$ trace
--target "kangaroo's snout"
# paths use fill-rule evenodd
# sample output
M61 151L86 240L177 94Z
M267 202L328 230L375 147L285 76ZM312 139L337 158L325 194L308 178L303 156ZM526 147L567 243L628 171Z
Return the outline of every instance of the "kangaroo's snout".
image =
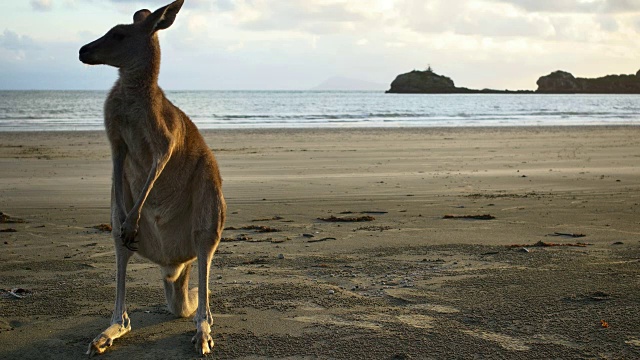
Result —
M89 44L82 46L79 51L79 60L84 63L87 64L91 65L96 64L95 61L92 61L91 56L91 50L89 46Z

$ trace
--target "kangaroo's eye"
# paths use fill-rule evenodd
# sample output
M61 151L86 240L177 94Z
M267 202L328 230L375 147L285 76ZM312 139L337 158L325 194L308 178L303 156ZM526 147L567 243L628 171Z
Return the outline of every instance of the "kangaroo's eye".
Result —
M120 41L124 39L125 38L125 34L116 32L111 34L112 38L118 41Z

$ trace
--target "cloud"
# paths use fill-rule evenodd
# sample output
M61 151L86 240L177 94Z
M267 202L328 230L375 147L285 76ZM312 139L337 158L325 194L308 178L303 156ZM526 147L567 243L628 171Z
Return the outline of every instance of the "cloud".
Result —
M251 69L267 66L304 64L311 74L325 75L346 74L373 81L384 82L399 72L423 67L430 63L456 79L465 87L528 88L535 85L535 76L561 68L571 69L583 60L568 60L585 57L584 63L597 58L608 63L597 66L600 71L623 72L630 62L632 55L624 52L640 29L640 23L632 13L620 13L621 9L633 9L633 5L597 0L572 1L462 0L310 0L303 2L264 0L216 0L211 13L197 14L203 18L193 20L193 27L175 30L167 39L172 46L210 56L213 62L227 55L233 57L232 64L244 64ZM594 12L609 6L609 12ZM598 52L609 54L606 60ZM191 42L193 49L183 48ZM189 35L195 41L186 41ZM504 78L497 74L510 74Z
M640 32L640 0L268 0L187 0L178 20L171 29L160 34L163 49L162 84L174 88L292 89L310 87L332 76L340 75L387 84L399 73L432 64L437 71L451 77L461 86L503 88L534 88L537 77L554 70L563 69L582 76L635 72L640 51L634 44ZM33 0L61 11L37 14L37 21L15 20L4 25L10 30L0 31L0 87L13 71L24 75L37 70L44 74L40 78L58 79L53 70L63 73L68 87L107 88L116 76L114 69L107 67L84 68L77 60L78 47L100 35L94 33L131 18L130 14L141 8L157 9L172 0ZM43 87L37 78L31 87ZM100 82L92 82L94 76L100 78Z
M635 13L640 12L640 0L607 0L604 8L607 12L614 13Z
M114 3L117 3L131 5L136 5L136 7L154 9L170 4L173 0L108 0ZM183 8L211 8L211 0L188 0L184 2ZM219 2L222 0L218 0L214 2Z
M6 29L0 36L0 48L11 51L21 51L37 49L38 47L33 40L28 36L24 35L20 35L10 30Z
M399 17L405 19L406 27L414 31L422 33L438 33L449 32L457 34L479 36L506 37L522 36L529 37L549 35L552 31L551 25L545 17L516 10L508 4L498 4L489 2L456 0L427 2L415 0L404 0L400 9Z
M31 0L30 4L31 4L32 8L37 11L49 11L51 10L53 5L52 0Z
M114 77L113 70L107 67L98 67L92 68L92 76L88 76L87 67L79 62L78 55L79 44L74 41L50 41L34 38L6 28L0 35L0 89L73 89L106 88L113 82Z
M233 0L214 0L213 3L214 8L217 10L225 12L232 11L235 9L235 5Z
M615 32L619 30L619 26L618 22L613 16L607 15L601 15L596 18L596 20L599 25L600 29L607 32Z
M423 34L428 33L450 33L484 36L538 36L548 34L550 30L550 24L541 15L528 13L508 4L497 3L492 0L433 0L429 1L419 0L380 0L376 1L360 1L352 2L351 10L361 17L352 22L361 29L389 34L393 32L412 31Z
M347 2L309 1L302 2L259 0L245 0L237 2L229 11L233 11L240 27L247 30L258 31L297 31L318 34L337 32L352 29L354 24L362 22L365 18L363 14L351 8Z
M421 35L451 33L473 37L508 38L523 38L540 43L563 42L571 43L578 42L623 43L632 41L639 33L636 23L640 9L640 0L621 0L617 1L595 0L454 0L446 1L396 0L392 11L394 18L386 23L394 23L399 33L404 35L403 43L410 38L417 38Z
M640 0L492 0L492 1L510 4L532 12L565 13L591 13L595 14L610 13L619 13L640 12Z

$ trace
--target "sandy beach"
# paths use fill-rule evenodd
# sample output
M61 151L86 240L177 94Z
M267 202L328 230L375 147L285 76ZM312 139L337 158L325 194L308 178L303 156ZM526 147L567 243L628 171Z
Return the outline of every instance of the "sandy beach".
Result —
M597 127L567 127L281 130L208 131L203 134L219 160L228 207L228 217L223 242L213 259L210 302L215 319L213 359L640 359L640 127ZM0 269L0 359L85 359L88 343L108 326L115 297L115 259L111 234L95 227L109 222L110 152L103 132L0 133ZM160 272L155 265L135 255L127 272L127 303L133 329L99 359L197 359L190 340L195 330L191 319L176 319L166 308ZM21 299L9 293L16 288Z

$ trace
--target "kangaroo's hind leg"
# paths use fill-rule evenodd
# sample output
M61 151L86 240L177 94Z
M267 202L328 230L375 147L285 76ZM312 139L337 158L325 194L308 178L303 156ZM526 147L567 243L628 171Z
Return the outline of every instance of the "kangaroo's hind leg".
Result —
M204 355L210 353L214 345L213 339L211 336L211 325L213 325L213 319L209 305L209 292L208 285L209 281L210 265L214 253L219 243L219 234L216 239L212 239L210 234L201 232L196 235L196 244L198 244L198 304L194 320L196 327L196 333L192 339L199 354Z
M116 239L116 297L115 306L111 321L111 325L94 339L90 344L87 353L88 355L101 354L112 344L114 340L128 333L131 329L130 320L126 311L125 300L125 288L126 270L128 262L134 252L118 244L119 239ZM116 233L119 234L119 228Z
M196 333L192 339L197 352L202 356L211 352L214 344L211 334L211 327L213 320L209 305L209 284L210 264L214 254L220 243L226 214L226 205L220 187L220 180L213 174L218 171L215 166L215 162L212 158L207 171L202 170L204 174L212 175L212 177L206 176L202 179L202 184L194 184L194 188L198 190L193 193L193 211L191 219L192 229L191 234L194 247L196 251L198 264L198 304L194 320L196 327Z
M120 239L121 227L116 201L115 186L112 186L111 201L112 212L111 219L113 225L112 236L114 240L116 260L116 296L115 305L111 320L110 326L96 337L88 346L87 354L92 356L103 353L108 347L112 345L113 341L131 331L130 321L126 309L125 301L126 289L125 285L127 265L134 252L125 246ZM129 188L125 185L123 196L124 206L130 206L132 200L130 194Z
M162 268L164 285L168 308L174 315L181 317L187 317L193 315L197 307L198 302L197 291L197 287L189 291L189 279L192 266L192 261L174 266L163 266Z

